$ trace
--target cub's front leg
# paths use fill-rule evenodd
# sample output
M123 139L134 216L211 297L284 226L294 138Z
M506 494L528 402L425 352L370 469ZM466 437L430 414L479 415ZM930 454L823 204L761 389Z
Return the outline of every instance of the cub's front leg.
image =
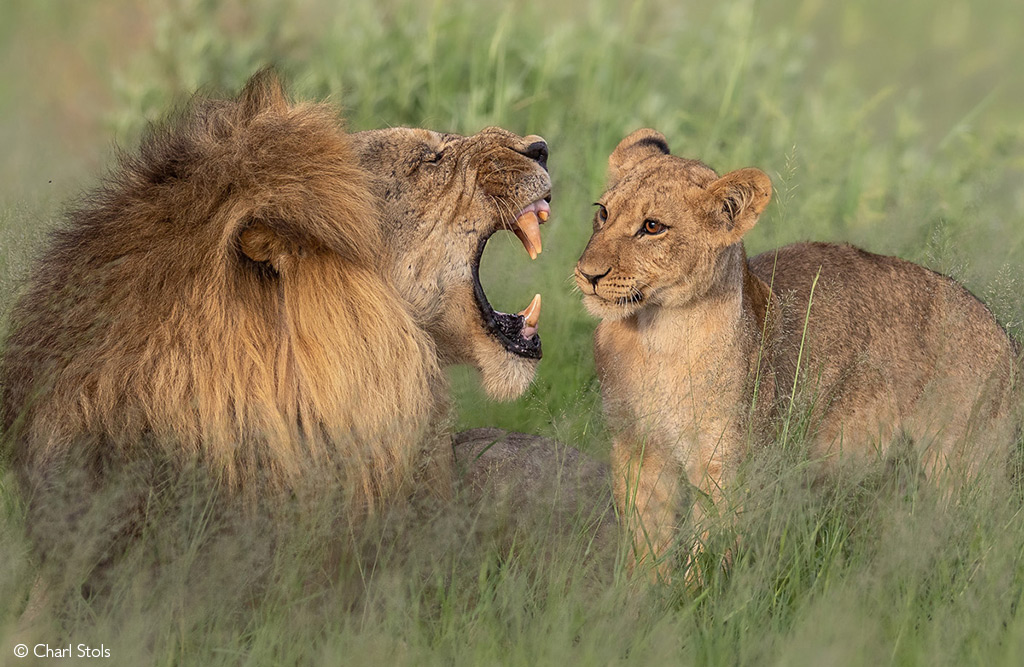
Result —
M686 472L691 488L692 507L691 519L695 535L690 548L685 578L688 585L695 586L704 585L703 576L697 562L709 539L710 531L708 520L713 513L717 513L722 508L723 496L723 484L727 483L726 476L727 466L725 457L720 446L712 445L701 450L696 460L687 467ZM725 559L731 561L731 553Z
M697 585L703 582L696 564L710 534L705 522L709 509L720 505L727 466L717 447L699 457L690 465L684 466L669 448L661 447L653 440L637 439L627 436L618 436L613 443L612 454L614 494L618 511L632 540L632 548L627 564L629 571L646 570L653 581L670 582L672 567L670 552L678 536L681 495L685 488L681 480L684 474L691 487L693 527L698 531L690 548L685 577L688 584Z
M632 541L632 548L626 565L631 573L639 569L646 570L653 581L670 581L671 564L668 555L677 531L677 507L679 500L681 468L668 451L649 441L620 436L613 443L611 459L614 495L619 515Z

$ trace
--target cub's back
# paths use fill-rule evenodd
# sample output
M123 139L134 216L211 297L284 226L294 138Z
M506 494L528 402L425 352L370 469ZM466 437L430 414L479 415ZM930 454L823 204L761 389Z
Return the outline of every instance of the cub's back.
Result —
M907 420L932 421L945 417L959 425L955 437L963 436L971 411L982 405L981 415L993 416L1007 412L1007 394L1015 362L1015 345L984 304L951 278L899 258L873 254L852 246L823 243L801 243L766 252L750 259L750 270L771 287L781 303L775 346L778 389L786 396L792 390L798 357L801 361L801 387L813 386L819 416L829 416L836 435L845 416L874 417L879 422L905 428ZM928 396L939 400L928 401L933 407L930 413L922 407ZM941 428L935 423L928 430Z

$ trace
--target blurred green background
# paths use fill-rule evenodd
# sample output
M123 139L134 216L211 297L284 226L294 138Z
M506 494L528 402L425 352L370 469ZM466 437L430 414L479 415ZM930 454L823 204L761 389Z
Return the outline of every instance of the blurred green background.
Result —
M421 0L103 0L4 0L0 10L0 329L35 251L66 205L99 182L119 148L133 150L146 126L200 94L233 94L255 69L271 63L283 74L294 97L333 100L355 130L405 124L470 134L490 124L547 138L554 186L553 219L544 229L544 253L532 263L512 235L495 236L483 259L482 280L496 308L518 311L542 291L544 356L535 385L516 403L489 402L469 369L452 370L459 428L495 425L559 438L601 458L608 453L591 353L593 322L580 305L569 275L590 234L591 204L602 191L607 156L625 134L644 125L663 131L675 153L701 159L720 172L757 165L774 179L774 202L746 239L750 254L801 239L848 241L878 253L899 255L961 279L1019 339L1024 331L1024 4L1020 0L674 1L452 2ZM514 548L475 543L458 533L418 532L422 563L410 566L399 548L371 572L314 593L287 578L305 552L278 557L267 596L239 606L213 592L196 608L186 593L195 577L217 586L221 572L237 572L236 560L220 571L185 559L156 561L167 573L153 586L144 567L119 606L80 609L53 624L75 642L110 637L121 664L302 664L345 661L391 664L814 664L1021 664L1024 643L1024 521L1016 495L956 497L857 484L811 489L796 466L765 467L755 508L727 527L745 536L732 572L695 597L680 585L641 594L615 570L614 585L593 585L588 526L570 548L543 533L519 534ZM14 497L0 481L0 600L24 600L35 572ZM15 613L0 608L0 656L10 656ZM353 605L345 586L363 589L364 604Z

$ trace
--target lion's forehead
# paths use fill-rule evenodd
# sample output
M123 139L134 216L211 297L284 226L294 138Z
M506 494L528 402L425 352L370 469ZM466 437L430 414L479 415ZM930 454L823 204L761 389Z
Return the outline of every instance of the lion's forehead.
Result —
M464 135L453 132L445 132L422 128L408 127L394 127L365 131L380 136L415 140L440 142L458 140L469 140L483 142L503 143L522 139L522 137L509 130L498 127L487 127L474 134Z
M404 127L382 128L355 133L353 136L357 138L364 138L377 147L386 147L399 148L412 145L419 146L424 144L437 145L443 142L446 136L452 136L457 138L457 135L448 135L428 129Z
M378 156L386 154L399 159L404 157L417 158L426 150L443 150L459 160L481 154L488 154L490 149L503 148L515 148L524 141L523 137L502 128L492 127L486 128L475 134L466 136L449 132L442 132L419 128L398 127L363 131L353 135L366 146L368 155L364 155L365 159L373 160Z

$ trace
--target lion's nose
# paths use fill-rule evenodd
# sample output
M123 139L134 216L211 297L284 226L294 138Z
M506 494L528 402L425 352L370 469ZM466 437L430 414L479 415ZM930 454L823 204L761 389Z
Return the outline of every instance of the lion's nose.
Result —
M585 272L581 269L578 269L580 275L586 279L592 286L596 292L597 285L600 279L608 275L610 268L602 273L598 274L589 274Z
M525 138L531 142L524 150L518 151L523 155L538 162L542 167L547 168L547 160L549 152L547 143L539 136L533 135Z

